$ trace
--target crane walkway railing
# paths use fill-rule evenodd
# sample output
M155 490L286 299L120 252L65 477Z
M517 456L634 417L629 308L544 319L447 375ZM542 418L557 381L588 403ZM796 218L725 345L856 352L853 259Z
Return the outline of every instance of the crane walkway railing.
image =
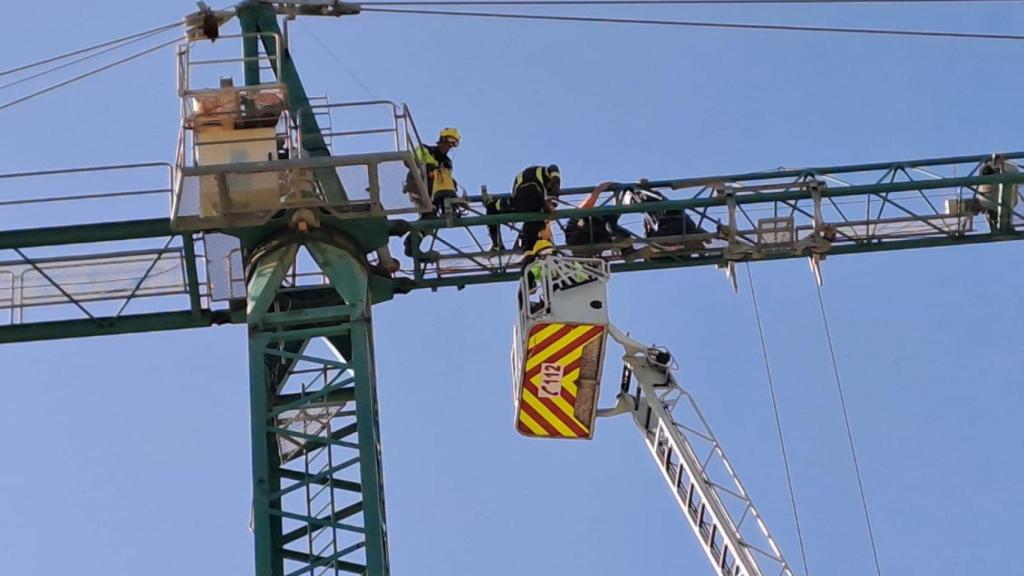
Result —
M424 240L404 272L414 286L464 285L506 279L517 272L523 249L489 250L481 239L487 238L487 225L503 228L503 244L512 247L521 222L553 219L556 240L564 251L605 257L616 271L768 259L861 252L1015 238L1024 222L1019 185L1024 179L1013 163L1024 158L1023 152L998 155L1007 168L994 173L986 169L994 155L984 155L849 166L815 168L608 185L593 208L577 209L570 201L572 197L589 193L595 188L575 188L563 191L555 214L531 213L487 215L478 203L485 198L468 198L470 213L410 223L413 233ZM586 225L590 235L559 235L575 221Z
M1024 217L1019 200L1024 175L1011 171L981 174L990 154L916 161L767 172L610 185L592 208L578 209L568 202L593 188L565 189L555 215L555 240L565 252L605 258L614 272L710 265L729 268L736 262L812 257L815 263L832 255L1024 239ZM0 341L59 337L244 321L244 314L230 308L229 301L245 298L245 274L237 238L217 231L194 232L173 229L168 218L173 167L165 162L0 174L0 262L5 262L0 278L0 325ZM484 214L482 198L466 198L467 214L410 222L396 215L389 220L391 254L402 254L401 232L407 229L424 240L411 258L397 258L400 269L393 272L382 259L370 258L377 282L390 282L395 292L519 280L521 250L487 251L486 225L497 224L508 230L524 222L548 218L547 214ZM31 287L24 278L43 278L29 262L47 260L73 278L61 276L44 297L24 299L14 293ZM558 230L573 219L600 223L617 219L612 235L568 242ZM171 266L167 250L176 251L174 279L166 270L160 289L147 265L134 260L141 253L160 266ZM289 275L295 290L324 286L325 278L298 268ZM289 159L310 168L339 163L335 157ZM1009 163L1023 159L1024 152L1001 155ZM109 288L142 281L137 291ZM395 178L405 179L408 167L402 161ZM125 298L147 304L123 308ZM123 317L135 315L148 321L129 322ZM28 324L41 324L37 331L23 329ZM683 226L663 226L674 219Z

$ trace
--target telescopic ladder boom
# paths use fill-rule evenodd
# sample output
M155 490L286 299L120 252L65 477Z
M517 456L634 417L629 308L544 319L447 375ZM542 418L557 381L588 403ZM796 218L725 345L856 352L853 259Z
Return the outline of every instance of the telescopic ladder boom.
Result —
M771 575L794 576L791 569L691 394L678 384L673 373L674 361L666 349L642 345L610 325L610 336L625 348L622 386L617 407L601 414L608 415L629 411L642 434L645 442L702 548L719 576L764 576Z
M517 432L535 438L588 440L593 438L596 417L631 413L651 453L718 576L794 576L791 569L692 396L675 381L672 355L663 348L642 345L609 323L607 287L610 276L607 263L602 259L569 257L555 252L538 254L524 269L517 298L518 310L511 353ZM625 349L622 381L615 406L596 410L608 334Z

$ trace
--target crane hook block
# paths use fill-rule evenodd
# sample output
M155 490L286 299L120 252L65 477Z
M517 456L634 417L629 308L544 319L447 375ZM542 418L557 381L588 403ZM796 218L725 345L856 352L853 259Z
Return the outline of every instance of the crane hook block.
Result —
M525 436L543 438L588 439L593 437L604 354L608 335L607 286L609 272L608 263L600 259L572 258L553 254L540 256L525 267L519 290L518 315L513 338L512 361L516 430Z

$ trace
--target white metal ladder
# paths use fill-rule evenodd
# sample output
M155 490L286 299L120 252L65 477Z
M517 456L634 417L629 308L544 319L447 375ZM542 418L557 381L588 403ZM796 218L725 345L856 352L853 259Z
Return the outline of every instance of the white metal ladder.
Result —
M629 411L643 434L645 442L718 576L761 576L768 575L793 576L793 572L726 456L720 444L691 395L676 383L672 368L672 357L665 349L643 346L610 325L610 335L625 348L623 380L618 407L603 415ZM636 385L631 393L630 388L634 380Z

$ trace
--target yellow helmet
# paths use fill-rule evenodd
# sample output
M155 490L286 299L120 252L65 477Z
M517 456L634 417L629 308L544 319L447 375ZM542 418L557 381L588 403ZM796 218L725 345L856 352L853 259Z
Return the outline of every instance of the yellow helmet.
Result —
M461 140L461 135L457 128L447 127L440 131L438 139L440 141L448 139L453 147L457 147Z
M551 241L543 238L536 241L530 253L537 256L544 249L552 250L554 247Z

